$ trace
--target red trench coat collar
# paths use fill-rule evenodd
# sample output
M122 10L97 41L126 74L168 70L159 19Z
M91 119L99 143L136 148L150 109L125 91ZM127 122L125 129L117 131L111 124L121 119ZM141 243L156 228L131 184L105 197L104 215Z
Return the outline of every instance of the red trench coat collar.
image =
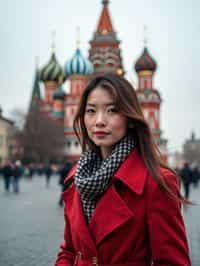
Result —
M138 194L142 194L147 174L147 169L136 147L129 155L126 160L122 164L113 177L118 179L128 186L133 191ZM66 182L67 182L71 179L72 179L76 172L77 166L78 165L75 165L70 172L65 181Z
M115 174L115 177L124 183L133 191L138 194L142 194L147 174L147 169L137 149L135 148L130 154L126 160L125 161L120 167Z
M134 213L129 208L125 202L117 193L114 186L110 186L101 199L99 200L91 218L89 225L87 225L84 216L81 202L80 195L74 185L64 196L66 202L69 202L67 209L67 214L72 222L73 231L78 233L81 239L93 254L98 254L97 247L104 238L115 230L120 226L130 219L134 217ZM131 190L138 194L142 194L147 174L147 169L137 149L134 149L127 158L114 175L114 179L118 179L128 186ZM77 166L75 166L71 171L66 181L72 179L75 174Z
M143 190L147 174L147 169L136 147L129 155L127 159L122 164L115 174L114 177L120 180L124 183L132 190L137 194L141 194ZM65 183L72 179L76 172L77 166L76 164L72 169L69 174L65 180ZM134 176L134 178L131 177Z

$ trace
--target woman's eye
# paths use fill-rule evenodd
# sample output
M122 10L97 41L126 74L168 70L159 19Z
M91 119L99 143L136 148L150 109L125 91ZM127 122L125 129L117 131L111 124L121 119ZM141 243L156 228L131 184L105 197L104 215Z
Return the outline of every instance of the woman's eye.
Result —
M109 111L107 112L114 113L118 112L117 108L113 107L107 110Z
M89 109L86 109L86 113L94 113L95 111L95 110L91 108L87 108Z

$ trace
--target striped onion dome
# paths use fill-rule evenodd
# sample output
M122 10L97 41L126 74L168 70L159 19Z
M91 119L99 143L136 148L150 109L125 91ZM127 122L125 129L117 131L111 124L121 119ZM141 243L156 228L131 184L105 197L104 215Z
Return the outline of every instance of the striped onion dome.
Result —
M142 54L136 62L135 67L136 72L139 72L145 70L149 70L153 72L156 70L157 66L156 62L150 55L147 48L145 47L143 52Z
M91 62L88 59L84 58L82 54L80 49L78 48L77 48L75 53L73 57L69 60L66 63L64 67L64 72L66 76L73 75L73 74L86 75L91 74L93 71L93 66Z
M65 95L66 95L64 91L62 86L59 86L59 87L55 92L53 95L53 99L56 100L64 100Z
M57 60L54 52L53 52L49 62L41 69L40 74L40 80L44 81L42 82L50 81L54 81L59 82L60 78L64 79L64 75L62 67L59 64Z

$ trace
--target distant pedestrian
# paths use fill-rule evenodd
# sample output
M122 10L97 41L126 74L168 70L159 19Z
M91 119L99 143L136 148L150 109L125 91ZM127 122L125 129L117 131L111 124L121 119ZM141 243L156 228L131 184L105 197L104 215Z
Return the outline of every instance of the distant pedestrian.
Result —
M50 180L52 173L52 169L50 164L47 164L44 170L45 173L46 185L48 188L50 185Z
M10 191L11 177L12 179L13 172L12 165L10 161L8 159L5 163L5 165L3 167L2 172L4 180L4 187L6 192Z
M19 160L17 160L14 165L13 174L13 189L15 193L19 193L20 189L19 187L20 179L22 175L23 171L21 161Z
M193 179L192 172L190 168L188 163L187 162L183 165L185 166L181 169L180 174L183 186L184 192L184 196L187 200L189 198L190 194L190 187Z
M29 171L29 178L32 179L34 174L34 169L35 171L34 166L34 164L32 163L30 163L27 167Z
M64 180L65 180L68 174L72 167L73 163L71 162L66 162L61 169L59 175L60 173L59 184L61 187L61 193L60 198L58 204L61 206L63 206L63 202L62 193L68 188L68 184L65 184Z

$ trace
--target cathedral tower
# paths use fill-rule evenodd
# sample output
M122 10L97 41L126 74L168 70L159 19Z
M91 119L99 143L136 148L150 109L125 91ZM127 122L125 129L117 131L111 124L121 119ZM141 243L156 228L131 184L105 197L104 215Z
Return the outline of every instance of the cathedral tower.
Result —
M94 68L94 72L93 75L104 74L102 73L112 72L117 73L120 75L124 75L124 70L122 64L121 52L119 47L120 43L116 36L116 32L114 31L109 11L108 6L108 0L102 0L103 7L97 27L92 40L90 42L91 47L89 51L89 58L93 64Z
M161 137L162 132L160 128L160 108L162 100L159 91L154 88L154 75L157 68L157 63L150 54L147 47L147 43L145 39L144 44L144 49L141 56L138 59L135 64L135 70L138 76L138 81L137 96L142 108L144 116L150 127L155 141L158 145L162 153L165 161L167 157L167 152L166 147L167 141Z
M66 147L65 152L71 160L76 160L79 158L81 151L80 146L74 132L73 127L73 123L77 108L82 94L86 86L88 81L88 77L93 71L93 67L91 62L83 56L81 51L79 47L79 40L77 43L77 48L72 58L65 63L64 69L64 73L68 78L69 86L70 84L69 92L66 96L65 101L65 106L64 131L66 142Z
M43 80L45 91L44 101L46 106L45 105L45 110L48 111L52 111L53 105L53 96L59 85L59 80L64 80L64 74L62 68L58 62L55 53L55 45L53 41L52 48L52 54L50 59L48 63L41 69L40 74L40 78L42 82Z

